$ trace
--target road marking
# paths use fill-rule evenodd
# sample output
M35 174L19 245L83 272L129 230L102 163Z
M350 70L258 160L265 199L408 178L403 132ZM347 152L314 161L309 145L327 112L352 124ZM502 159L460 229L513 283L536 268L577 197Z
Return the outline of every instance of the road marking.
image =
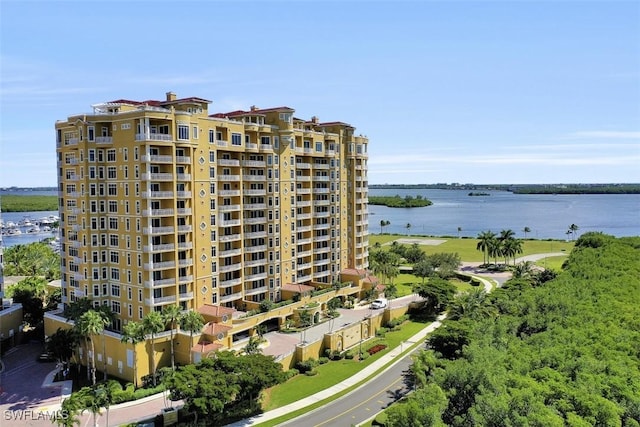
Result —
M319 424L317 424L313 427L317 427L328 424L330 422L367 403L374 398L382 394L387 392L393 386L399 382L404 380L403 378L399 378L391 384L388 387L373 395L368 399L353 407L348 410L337 415ZM370 410L368 407L366 410ZM353 415L352 418L356 418Z

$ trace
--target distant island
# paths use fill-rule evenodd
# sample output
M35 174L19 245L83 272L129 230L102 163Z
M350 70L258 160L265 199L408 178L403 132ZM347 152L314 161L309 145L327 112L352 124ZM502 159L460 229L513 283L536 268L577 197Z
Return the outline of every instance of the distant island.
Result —
M468 196L490 196L490 193L482 192L470 192L469 191Z
M425 189L460 190L470 191L474 192L479 191L502 191L511 192L515 194L640 194L640 183L576 184L485 184L481 185L477 184L441 183L435 184L370 184L368 189L408 189L412 190Z
M398 195L393 196L369 196L369 205L383 205L389 207L399 208L403 208L424 207L429 206L433 203L430 200L423 198L420 194L415 197L409 196L401 197Z

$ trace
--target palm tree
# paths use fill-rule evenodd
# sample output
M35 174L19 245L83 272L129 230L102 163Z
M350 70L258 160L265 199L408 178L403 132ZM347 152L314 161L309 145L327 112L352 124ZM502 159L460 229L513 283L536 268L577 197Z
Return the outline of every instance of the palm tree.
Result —
M94 310L89 310L81 316L78 322L78 327L82 337L83 336L90 341L91 345L91 368L90 366L92 384L95 385L96 381L95 354L94 337L103 333L104 329L108 322L102 314Z
M521 278L525 278L530 276L533 270L533 264L530 260L516 264L514 267L512 278L516 279Z
M487 264L489 260L489 250L491 246L491 242L495 240L496 236L494 232L488 231L484 231L479 234L477 238L479 239L476 249L483 252L483 260L484 264Z
M527 226L525 226L523 230L524 234L524 238L526 239L527 237L527 233L530 233L531 231L531 229Z
M115 315L109 306L105 304L99 306L96 310L103 318L105 322L105 327L113 323ZM106 381L108 376L107 368L106 345L106 335L102 333L103 353L103 380Z
M462 231L462 227L457 227L458 238L460 238L460 232Z
M571 224L569 228L570 233L571 232L573 239L575 241L576 233L579 228L576 224Z
M409 235L409 232L411 228L411 224L409 223L407 223L405 227L407 230L407 235Z
M502 229L500 233L499 239L504 241L515 237L515 233L513 230L509 229Z
M201 332L204 325L204 320L201 314L196 311L189 310L182 319L182 327L190 333L190 347L189 351L190 359L190 363L193 363L192 358L191 347L193 347L193 334L197 332Z
M243 349L244 353L247 355L258 354L262 353L262 349L259 347L260 343L260 339L256 337L250 337L248 342L247 344Z
M126 343L131 343L133 348L133 361L134 383L134 387L137 388L137 354L136 345L141 342L145 341L145 335L144 328L142 323L131 321L126 324L123 328L121 342Z
M155 350L155 335L158 333L164 331L165 323L161 314L157 311L150 311L142 320L142 322L145 333L151 335L152 352L151 356L152 366L152 372L153 384L154 388L157 384L156 375Z
M168 323L170 328L171 364L172 370L175 370L175 358L173 336L174 338L174 330L180 326L182 316L180 307L177 305L169 305L164 307L162 314L164 321Z

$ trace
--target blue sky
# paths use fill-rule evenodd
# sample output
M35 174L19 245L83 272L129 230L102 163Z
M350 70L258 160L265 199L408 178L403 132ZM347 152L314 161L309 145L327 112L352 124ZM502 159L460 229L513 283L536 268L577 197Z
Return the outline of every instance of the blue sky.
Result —
M286 105L296 109L296 117L348 122L369 138L369 183L471 183L640 182L640 1L447 1L325 1L198 2L179 1L49 1L45 2L0 0L0 186L56 186L54 122L73 114L91 111L90 104L117 99L163 99L167 91L175 91L179 97L196 96L212 100L210 112L224 112L256 105L262 108Z

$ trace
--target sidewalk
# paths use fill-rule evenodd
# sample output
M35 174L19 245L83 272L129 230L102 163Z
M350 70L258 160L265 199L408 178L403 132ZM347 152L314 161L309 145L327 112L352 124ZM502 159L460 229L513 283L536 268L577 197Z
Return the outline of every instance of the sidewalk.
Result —
M388 364L394 364L399 362L402 358L401 356L410 351L415 346L423 342L426 336L441 325L441 321L445 318L445 315L440 315L435 322L433 322L406 341L407 347L402 344L399 348L397 347L348 379L313 395L299 400L290 404L245 420L240 421L229 425L226 427L241 427L255 425L280 417L322 401L357 385L360 386L350 391L353 392L366 385L368 378L380 371Z

